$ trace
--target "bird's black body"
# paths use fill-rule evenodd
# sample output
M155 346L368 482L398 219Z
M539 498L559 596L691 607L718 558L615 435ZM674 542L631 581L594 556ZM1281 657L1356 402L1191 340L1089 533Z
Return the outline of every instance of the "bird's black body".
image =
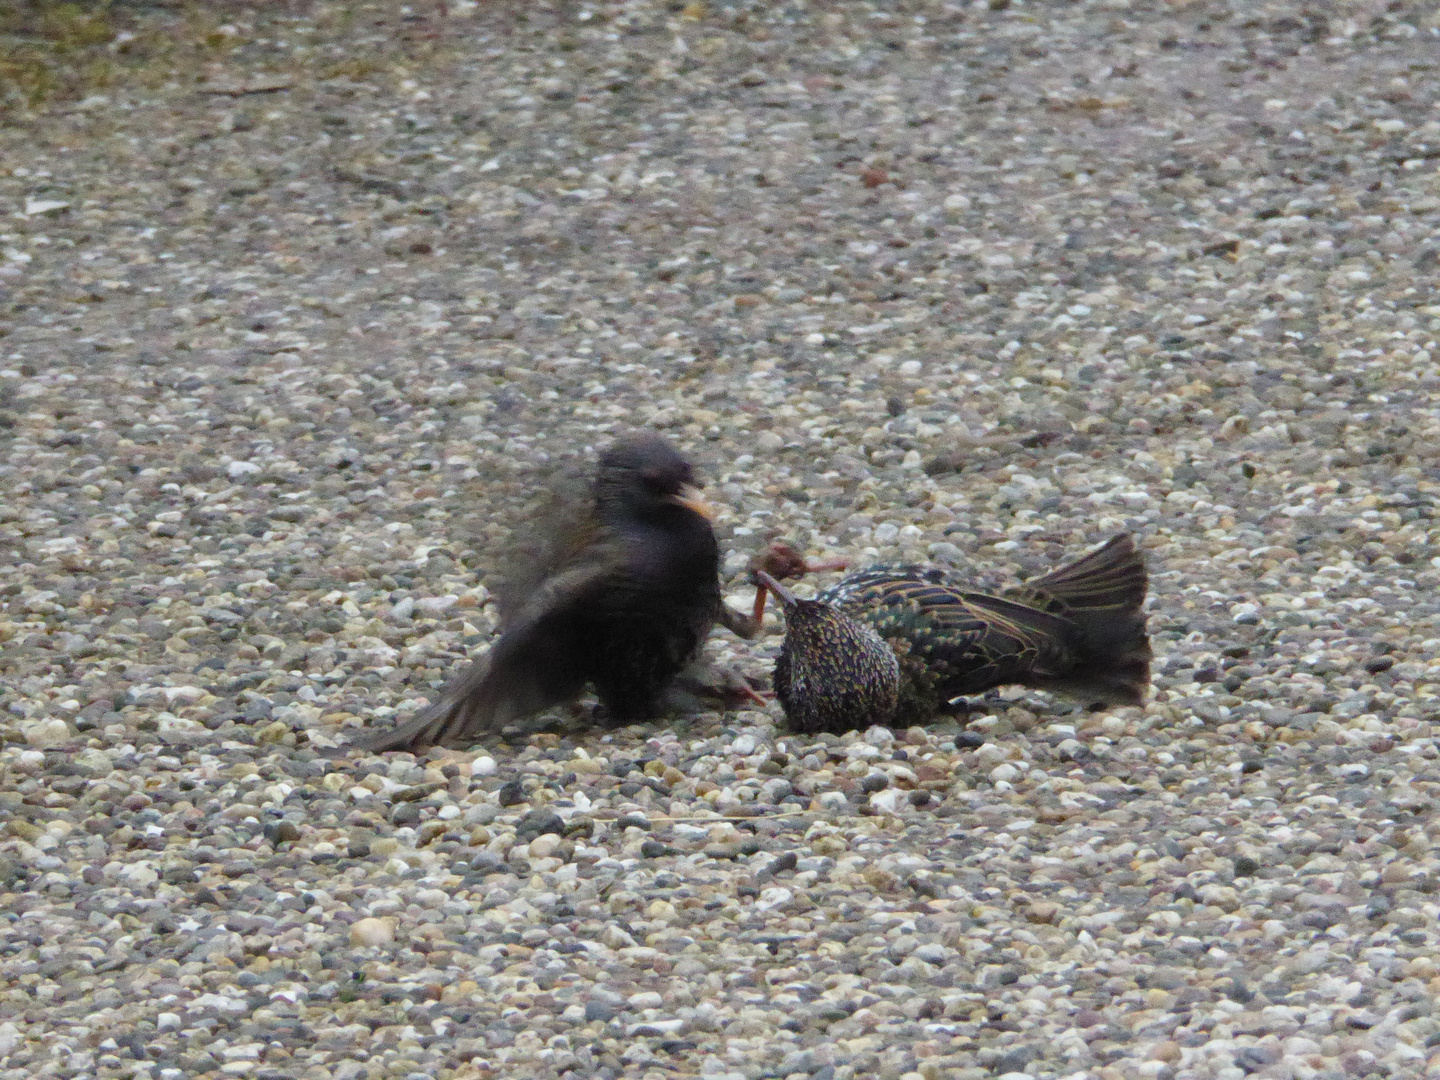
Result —
M513 578L501 601L502 633L487 654L443 688L439 701L409 723L359 744L369 750L417 749L430 745L464 746L512 721L572 700L590 683L613 722L624 723L651 717L662 692L697 652L721 611L718 547L707 516L692 493L692 468L667 441L655 435L641 435L615 442L601 457L589 499L541 552L520 589Z
M786 600L787 635L774 672L775 691L792 725L800 730L841 732L876 724L908 726L930 719L954 699L1010 683L1058 691L1092 702L1138 705L1148 687L1151 652L1142 609L1148 583L1143 560L1130 537L1121 535L1081 560L998 596L967 590L938 568L878 566L859 571L821 593L815 601Z

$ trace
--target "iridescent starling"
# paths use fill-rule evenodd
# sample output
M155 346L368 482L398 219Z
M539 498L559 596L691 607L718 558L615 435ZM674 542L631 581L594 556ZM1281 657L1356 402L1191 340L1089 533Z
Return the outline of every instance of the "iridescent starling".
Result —
M615 724L652 717L661 694L697 652L717 618L743 633L747 620L722 605L718 573L718 551L708 508L700 501L691 466L663 437L645 434L619 440L602 454L591 488L589 504L531 557L527 571L511 577L500 597L501 633L488 652L443 688L438 701L405 725L358 742L357 747L375 752L439 745L465 746L509 723L575 699L588 683Z
M1151 653L1142 607L1148 584L1143 558L1128 535L1119 535L1078 561L997 595L967 590L938 568L877 566L854 573L807 602L797 598L761 569L754 574L758 583L778 597L785 608L786 637L774 669L774 688L792 726L802 732L843 732L873 725L910 726L934 717L953 699L1009 683L1061 692L1089 703L1139 705L1148 688Z

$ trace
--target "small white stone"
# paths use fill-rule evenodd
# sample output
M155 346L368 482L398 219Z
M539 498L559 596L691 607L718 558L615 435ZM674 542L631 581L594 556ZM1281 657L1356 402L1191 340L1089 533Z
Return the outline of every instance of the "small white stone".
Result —
M40 215L57 212L69 207L70 203L66 201L43 199L27 199L25 205L24 212L26 216Z
M535 838L529 844L529 854L532 859L550 857L556 853L562 841L560 837L553 834L546 834Z
M794 895L791 889L779 886L773 886L762 890L755 903L756 909L767 910L782 906L792 900Z
M888 788L872 794L869 801L871 806L878 811L894 814L897 810L902 796L902 791L896 788Z
M495 760L488 756L480 756L473 760L471 766L472 776L479 777L493 776L496 772L497 768Z
M226 468L227 474L231 479L235 479L260 472L260 466L247 461L231 461Z
M994 767L989 774L992 781L997 782L1007 782L1012 781L1019 776L1019 770L1013 765L1008 762L1004 762Z
M125 866L118 875L126 884L141 888L153 885L159 880L159 874L147 863L141 862Z
M410 597L405 597L394 604L391 610L391 618L397 621L405 621L411 619L416 607L416 601Z
M161 1031L179 1029L182 1024L182 1019L178 1014L171 1012L162 1012L157 1014L155 1022L157 1029Z
M1329 960L1329 952L1325 949L1312 949L1296 957L1290 966L1293 971L1301 975L1309 975L1321 970Z

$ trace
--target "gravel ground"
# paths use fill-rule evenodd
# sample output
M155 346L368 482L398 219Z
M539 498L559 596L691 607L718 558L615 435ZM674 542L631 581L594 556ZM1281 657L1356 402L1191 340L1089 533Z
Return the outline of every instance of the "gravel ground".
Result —
M1435 7L1409 3L990 4L483 4L314 23L311 13L222 28L235 44L203 81L108 93L0 131L0 677L0 1080L36 1077L615 1077L1162 1080L1440 1075L1436 698L1440 680L1437 369L1440 121ZM784 736L777 711L708 713L605 735L573 725L461 753L327 760L360 727L406 715L494 628L484 570L546 469L586 456L629 421L666 429L711 477L735 596L746 557L772 535L857 559L930 557L990 585L1050 565L1123 528L1140 535L1152 561L1156 691L1146 708L1090 714L1035 693L989 698L969 724L815 739ZM362 63L367 47L409 34L431 42L425 66ZM762 673L780 638L747 645L717 632L714 657Z

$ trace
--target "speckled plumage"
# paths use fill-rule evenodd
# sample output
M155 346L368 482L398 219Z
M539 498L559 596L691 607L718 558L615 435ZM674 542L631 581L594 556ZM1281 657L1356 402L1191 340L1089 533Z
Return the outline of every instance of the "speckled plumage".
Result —
M1148 688L1151 652L1142 611L1147 585L1143 559L1129 536L1121 535L1074 563L997 596L965 589L940 569L915 566L874 566L850 575L811 601L786 601L787 635L775 668L775 689L791 723L800 730L841 732L877 724L908 726L934 717L951 700L1010 683L1057 691L1091 702L1138 704ZM874 647L881 639L895 660L893 672Z
M891 716L897 708L901 674L895 650L869 624L846 616L831 604L797 598L770 575L760 571L756 578L782 602L786 621L786 637L774 669L773 685L792 728L801 732L840 731L857 725L847 723L845 717Z
M600 457L589 508L583 506L555 541L534 553L538 567L518 588L513 577L502 608L502 633L487 653L443 688L439 700L407 724L357 743L365 750L419 749L429 745L464 746L510 722L574 699L589 683L615 723L651 717L662 692L697 652L722 609L718 572L718 548L709 521L691 494L692 468L662 437L646 434L618 441Z

